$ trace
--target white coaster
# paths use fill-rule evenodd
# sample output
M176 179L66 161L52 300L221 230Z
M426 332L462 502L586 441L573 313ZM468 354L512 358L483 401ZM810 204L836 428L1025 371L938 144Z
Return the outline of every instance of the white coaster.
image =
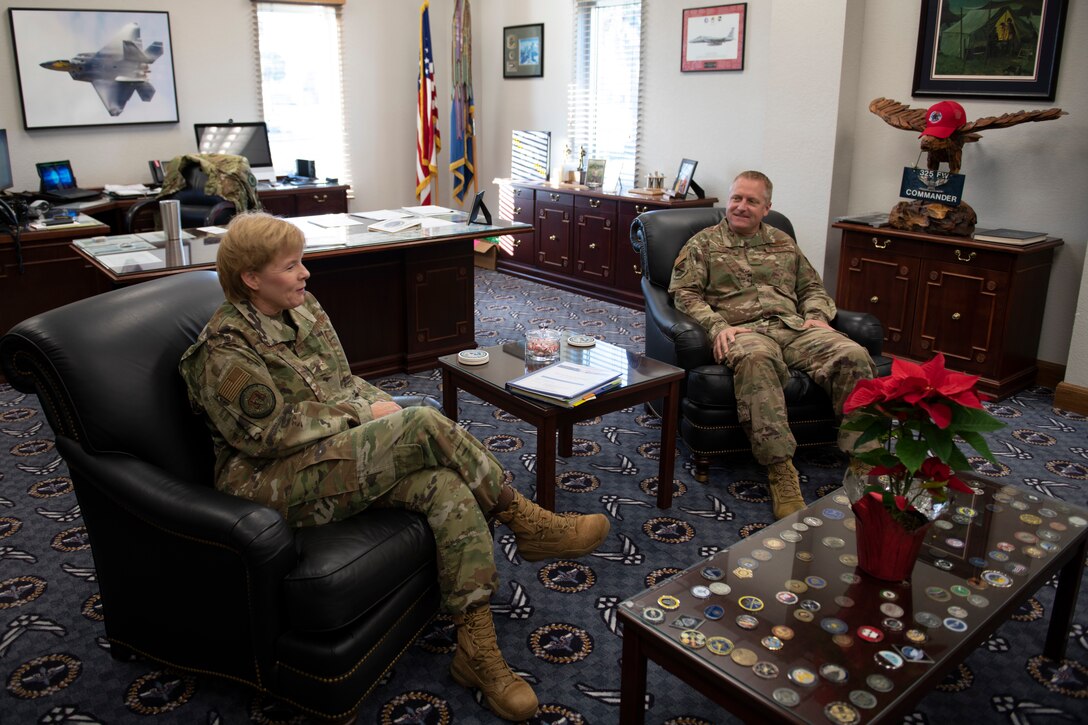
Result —
M458 353L458 360L461 364L470 365L479 365L486 364L489 360L489 352L482 350L475 349L462 351Z
M587 335L574 335L567 338L567 344L574 347L593 347L596 343L596 339Z

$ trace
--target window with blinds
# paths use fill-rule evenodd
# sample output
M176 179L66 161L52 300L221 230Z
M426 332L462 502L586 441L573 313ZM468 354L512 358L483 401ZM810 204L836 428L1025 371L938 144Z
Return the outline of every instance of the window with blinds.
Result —
M341 184L351 184L347 145L343 95L340 2L298 4L274 2L253 2L256 42L261 74L260 97L274 161L279 174L295 174L297 159L313 160L318 178L337 178Z
M631 188L639 174L639 142L641 123L641 100L642 0L575 0L572 78L568 95L568 135L571 148L576 158L581 147L586 148L587 158L606 160L603 190L613 193L619 184L625 189Z

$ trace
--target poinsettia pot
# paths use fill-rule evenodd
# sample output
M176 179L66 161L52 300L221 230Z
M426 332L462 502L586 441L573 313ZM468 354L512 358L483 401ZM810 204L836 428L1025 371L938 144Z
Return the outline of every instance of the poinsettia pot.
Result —
M856 517L856 532L858 564L863 571L879 579L889 581L902 581L910 578L922 544L931 523L916 512L899 512L900 517L918 517L917 526L909 530L888 511L878 496L865 495L850 505Z

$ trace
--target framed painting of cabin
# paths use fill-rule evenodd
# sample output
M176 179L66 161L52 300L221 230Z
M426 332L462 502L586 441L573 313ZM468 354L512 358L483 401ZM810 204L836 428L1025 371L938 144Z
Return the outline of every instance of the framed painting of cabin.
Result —
M1068 0L1017 0L1013 2L966 0L923 0L912 96L921 96L1035 100L1052 101L1055 96L1063 32Z

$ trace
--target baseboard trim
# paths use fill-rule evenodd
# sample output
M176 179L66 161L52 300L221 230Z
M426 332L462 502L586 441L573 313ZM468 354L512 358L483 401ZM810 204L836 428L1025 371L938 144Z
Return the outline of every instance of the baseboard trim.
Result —
M1036 386L1037 385L1054 389L1063 381L1065 376L1066 366L1056 363L1041 360L1037 360Z
M1074 412L1079 414L1088 415L1088 388L1068 383L1062 381L1055 387L1054 407Z

